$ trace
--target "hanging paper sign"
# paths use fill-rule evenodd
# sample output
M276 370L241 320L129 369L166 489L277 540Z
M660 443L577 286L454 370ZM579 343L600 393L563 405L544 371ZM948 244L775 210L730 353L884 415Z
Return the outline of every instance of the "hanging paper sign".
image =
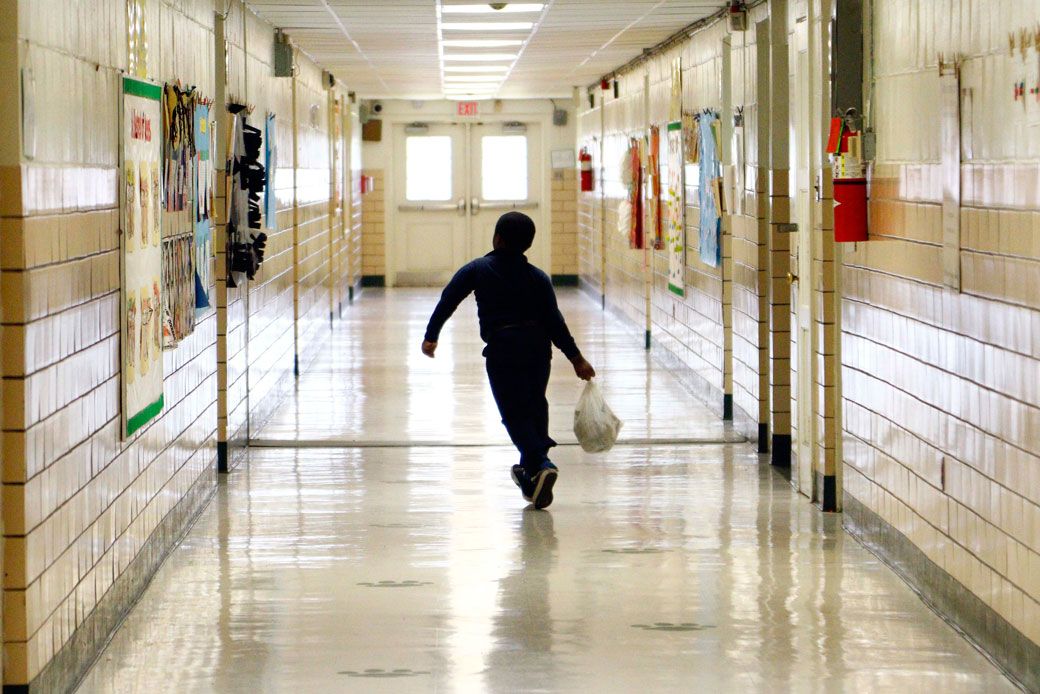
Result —
M628 199L631 209L631 216L628 230L630 249L643 249L644 244L643 221L642 188L642 163L641 144L638 138L630 138L630 143L628 154L631 160L630 165L632 174L628 194Z
M212 285L212 265L211 260L213 253L211 227L213 196L213 160L211 154L212 126L209 120L209 105L199 103L195 108L194 120L195 126L196 162L194 193L194 268L195 281L194 302L197 315L201 315L211 306L209 292Z
M647 185L648 214L649 232L651 239L652 247L657 250L663 249L664 245L662 233L661 208L660 151L660 131L658 126L650 126L650 141L648 155L648 169L649 175Z
M121 157L121 271L121 377L123 428L124 435L128 437L157 415L163 408L162 322L161 279L162 268L161 229L161 198L162 134L161 87L132 78L123 78L122 98Z
M664 233L669 262L668 275L668 284L669 290L680 296L684 296L685 242L685 209L684 186L683 137L681 121L668 123L667 130L667 141L668 171L667 192L664 202Z
M699 202L699 248L701 261L710 267L718 267L721 261L720 234L720 216L722 209L720 189L721 165L717 138L715 132L719 117L712 113L703 113L698 120L700 149Z

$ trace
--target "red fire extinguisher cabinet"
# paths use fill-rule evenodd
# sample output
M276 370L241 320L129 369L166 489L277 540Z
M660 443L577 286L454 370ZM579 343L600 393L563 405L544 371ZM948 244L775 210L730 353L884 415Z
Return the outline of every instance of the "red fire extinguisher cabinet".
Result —
M853 242L864 241L868 240L867 209L867 182L865 178L834 179L834 218L835 242Z

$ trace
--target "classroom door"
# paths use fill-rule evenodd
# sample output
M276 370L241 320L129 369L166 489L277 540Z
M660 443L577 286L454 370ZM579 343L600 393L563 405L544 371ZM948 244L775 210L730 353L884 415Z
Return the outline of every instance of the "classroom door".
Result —
M538 124L504 123L478 123L470 126L469 189L470 234L469 245L470 256L482 256L491 250L494 227L498 219L504 212L515 209L531 217L536 225L537 232L533 246L527 253L528 261L549 273L551 240L548 215L544 213L541 201L543 166L540 133Z
M387 242L393 244L394 271L393 286L436 286L446 283L458 267L468 260L466 201L468 182L465 126L456 124L422 124L395 125L393 162L403 164L394 166L394 231L387 236Z
M797 378L796 405L797 439L794 446L797 457L797 489L814 501L815 453L815 361L813 357L814 317L812 301L814 252L813 247L814 221L812 212L811 159L811 105L807 22L796 25L794 45L794 78L791 82L792 95L791 186L794 193L793 220L798 226L795 241L796 258L792 270L792 300L795 304L795 327L797 338Z

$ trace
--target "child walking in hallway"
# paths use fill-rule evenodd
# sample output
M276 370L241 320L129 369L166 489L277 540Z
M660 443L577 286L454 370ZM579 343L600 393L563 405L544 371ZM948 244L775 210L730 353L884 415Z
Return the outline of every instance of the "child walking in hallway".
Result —
M495 227L492 252L463 266L445 288L429 322L422 347L425 356L434 357L441 328L463 300L473 291L476 297L481 338L487 345L483 352L491 389L509 436L520 453L520 463L512 466L511 475L525 499L541 510L551 504L558 470L548 457L548 450L557 444L548 436L548 405L545 394L550 372L551 344L559 348L570 361L578 378L590 381L596 372L580 353L560 311L550 279L544 272L529 263L524 253L532 245L536 230L532 219L513 210L501 216Z

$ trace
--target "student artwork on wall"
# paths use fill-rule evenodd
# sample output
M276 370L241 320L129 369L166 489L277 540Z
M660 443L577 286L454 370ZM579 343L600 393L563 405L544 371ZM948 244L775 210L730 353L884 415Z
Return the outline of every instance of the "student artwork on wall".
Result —
M167 84L164 91L165 175L163 181L163 201L164 209L169 212L181 212L191 208L196 152L194 111L196 100L193 89L182 90L177 84Z
M201 315L211 306L209 294L212 283L211 273L213 252L211 226L213 206L213 190L214 170L212 164L211 148L213 124L209 120L210 109L208 103L198 103L195 108L194 120L195 126L196 168L194 179L194 276L195 280L194 303L197 314Z
M122 168L120 192L121 198L121 368L122 430L124 436L130 436L158 414L163 409L163 369L161 349L161 282L162 264L161 231L162 91L158 85L124 76L122 83L121 127L120 131Z
M667 167L668 171L667 190L664 202L664 230L665 244L668 255L668 289L679 296L684 296L685 242L685 210L684 177L683 134L681 121L673 121L667 125Z
M176 236L168 237L163 240L162 332L164 349L171 349L176 347L178 343L194 331L195 319L195 305L194 238L193 234L182 234Z
M720 227L722 207L720 193L721 164L720 160L717 134L718 128L718 115L711 112L703 112L698 119L698 138L700 151L699 172L699 249L701 261L710 267L718 267L721 261Z

